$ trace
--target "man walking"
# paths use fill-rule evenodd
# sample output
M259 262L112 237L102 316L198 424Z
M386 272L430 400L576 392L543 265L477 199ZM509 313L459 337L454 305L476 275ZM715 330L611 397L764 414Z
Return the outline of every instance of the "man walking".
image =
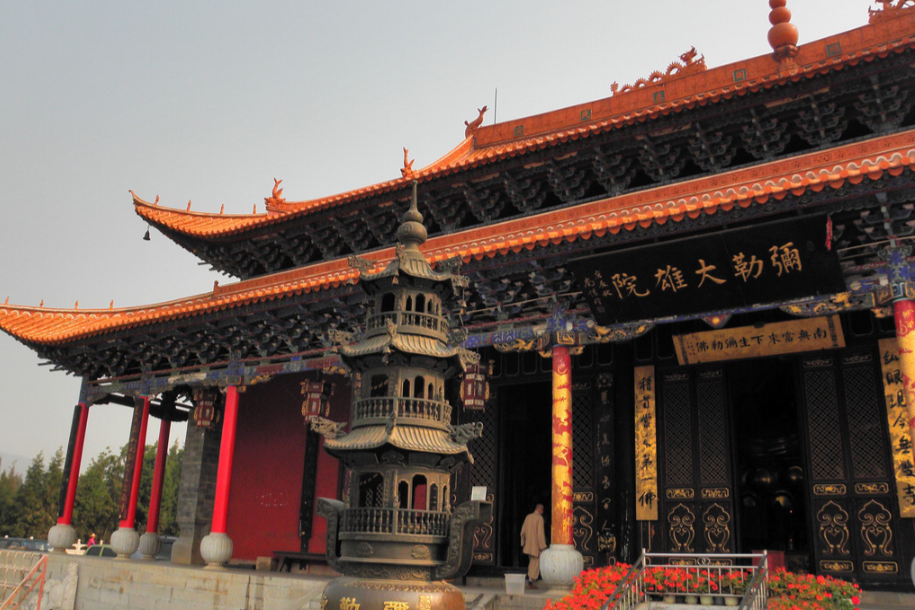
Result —
M537 504L534 511L526 517L521 530L521 543L524 553L529 556L528 585L532 588L538 588L535 582L539 577L539 559L541 551L547 548L545 538L543 512L545 507L541 504Z

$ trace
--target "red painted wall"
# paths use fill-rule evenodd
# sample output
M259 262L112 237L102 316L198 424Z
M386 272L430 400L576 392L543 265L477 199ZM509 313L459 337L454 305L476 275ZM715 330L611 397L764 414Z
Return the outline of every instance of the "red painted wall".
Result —
M259 556L272 556L273 551L299 551L301 547L299 535L299 515L303 478L303 467L307 429L301 411L303 399L300 383L310 377L306 374L278 376L268 382L251 386L241 394L228 511L227 533L233 542L233 560L254 560ZM340 469L338 461L319 448L316 497L340 498ZM339 376L325 377L336 385L331 400L330 420L348 421L350 405L348 381ZM309 552L321 553L325 551L326 521L314 514Z

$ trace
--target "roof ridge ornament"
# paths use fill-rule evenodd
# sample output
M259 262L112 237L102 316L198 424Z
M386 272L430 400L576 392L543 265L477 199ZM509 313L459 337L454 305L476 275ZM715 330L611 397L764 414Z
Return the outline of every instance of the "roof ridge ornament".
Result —
M409 150L405 147L403 148L404 154L404 161L403 159L404 166L401 170L402 175L404 178L408 178L412 177L414 172L412 168L415 160L409 160L408 157Z
M910 9L915 8L915 0L875 0L873 1L883 6L877 9L868 8L870 24L886 19L892 19L901 16L902 12Z
M264 199L265 203L268 208L272 205L278 205L286 203L286 199L282 195L284 190L279 186L284 180L274 178L274 185L271 196Z
M768 41L774 52L774 57L779 63L789 67L796 66L793 58L798 54L797 42L799 38L798 27L790 23L791 12L786 6L788 0L769 0L770 11L769 20L772 25L767 35Z
M482 124L483 120L484 113L488 110L488 106L484 105L483 107L478 109L479 114L477 118L470 122L464 120L465 128L465 138L469 137L475 133Z
M620 94L652 85L661 84L668 80L707 70L704 54L695 59L699 54L693 45L689 50L679 56L681 62L675 61L670 63L665 72L657 71L652 72L648 78L639 79L632 85L628 84L620 88L616 81L611 84L612 95Z

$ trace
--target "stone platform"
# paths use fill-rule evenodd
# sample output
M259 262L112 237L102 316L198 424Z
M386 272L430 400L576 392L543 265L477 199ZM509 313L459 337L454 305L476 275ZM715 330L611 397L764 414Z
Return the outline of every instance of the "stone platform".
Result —
M321 595L326 584L334 576L280 573L238 568L215 569L158 562L53 554L49 555L47 578L42 603L42 610L201 610L205 609L260 610L321 610ZM549 599L558 600L564 593L547 590L541 582L541 589L526 589L524 595L507 595L501 578L469 578L467 585L459 586L466 599L467 610L541 610ZM912 592L866 592L862 597L861 610L899 610L915 608L915 588ZM7 557L13 565L12 551L0 551L0 559ZM686 610L687 605L672 605L669 610ZM18 577L14 574L8 574L10 580ZM725 610L722 605L714 610Z

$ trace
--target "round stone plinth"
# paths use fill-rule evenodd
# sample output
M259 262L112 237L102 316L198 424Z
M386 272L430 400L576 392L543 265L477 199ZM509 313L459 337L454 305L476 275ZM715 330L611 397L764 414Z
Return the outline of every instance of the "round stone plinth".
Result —
M140 537L134 528L129 528L121 527L111 535L111 547L116 552L119 559L129 559L132 554L136 552L139 546Z
M202 539L200 545L200 552L201 556L207 564L206 568L216 568L221 567L231 558L233 549L233 541L224 533L215 533L211 532Z
M332 608L359 608L359 610L384 610L385 608L398 607L420 610L465 610L465 601L462 593L457 587L443 582L379 580L342 577L332 581L325 587L321 607Z
M153 560L158 553L161 547L161 539L157 534L150 532L146 532L140 537L139 546L139 550L142 555L142 559L147 560Z
M551 589L566 590L573 586L575 577L583 571L583 557L572 545L554 544L540 554L540 570L543 581L549 585Z
M48 537L48 544L57 552L64 553L66 549L76 542L77 538L77 534L74 527L69 524L60 524L58 523L49 530Z

